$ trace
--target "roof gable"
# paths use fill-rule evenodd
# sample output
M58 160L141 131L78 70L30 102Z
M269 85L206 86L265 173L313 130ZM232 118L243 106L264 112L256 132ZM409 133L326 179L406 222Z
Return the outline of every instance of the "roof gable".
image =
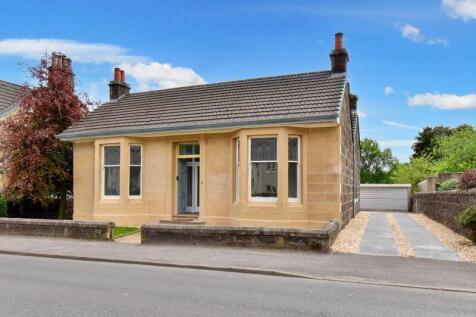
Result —
M0 112L2 112L13 105L13 104L17 102L21 94L22 88L21 86L8 82L1 80L0 81Z

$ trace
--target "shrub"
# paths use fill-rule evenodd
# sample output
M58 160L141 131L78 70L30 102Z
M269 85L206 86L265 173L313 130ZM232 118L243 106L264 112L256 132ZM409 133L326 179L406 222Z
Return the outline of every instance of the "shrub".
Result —
M474 206L466 209L461 212L458 217L458 222L465 228L472 230L472 233L470 237L473 242L476 242L476 206Z
M460 182L461 183L460 186L462 189L467 189L476 188L476 168L475 168L473 169L472 169L465 171L461 177Z
M450 180L445 181L439 185L437 191L447 191L454 190L458 188L458 183L457 181L453 179L448 179Z
M0 217L7 217L7 201L4 195L2 194L0 194Z

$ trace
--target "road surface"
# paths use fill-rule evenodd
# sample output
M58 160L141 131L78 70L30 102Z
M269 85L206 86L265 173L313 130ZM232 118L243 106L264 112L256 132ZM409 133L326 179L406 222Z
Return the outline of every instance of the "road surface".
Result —
M51 259L21 256L0 255L0 316L274 316L470 316L476 316L476 294L408 288L310 280L304 279L209 271L120 264Z

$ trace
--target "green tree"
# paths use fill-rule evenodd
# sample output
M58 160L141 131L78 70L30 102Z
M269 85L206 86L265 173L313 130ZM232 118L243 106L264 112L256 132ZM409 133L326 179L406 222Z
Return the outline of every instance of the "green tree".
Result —
M434 150L437 145L438 139L443 136L448 136L452 134L453 130L452 128L445 126L437 126L435 127L426 127L420 132L416 138L416 142L413 144L412 148L414 152L411 158L427 157L431 159L436 159Z
M409 163L403 163L397 164L392 174L391 178L393 183L408 184L412 184L412 190L416 191L418 187L418 183L425 179L426 177L430 176L434 176L438 171L436 164L432 160L427 157L423 156L423 157L412 158Z
M476 131L471 125L463 125L456 128L452 134L448 136L441 137L437 140L437 144L435 148L435 154L434 156L439 158L436 163L437 165L437 169L441 171L454 172L464 171L468 169L476 167Z
M361 183L390 183L393 170L398 161L393 155L390 149L381 150L379 144L374 140L366 138L361 143Z

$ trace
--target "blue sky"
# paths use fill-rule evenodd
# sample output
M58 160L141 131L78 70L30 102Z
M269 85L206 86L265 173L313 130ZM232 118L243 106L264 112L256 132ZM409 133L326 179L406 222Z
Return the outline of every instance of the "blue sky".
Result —
M359 109L361 113L361 136L377 139L382 146L390 147L400 160L408 160L413 139L421 127L444 124L454 126L464 123L476 124L476 4L476 0L362 1L136 1L16 1L3 2L0 11L0 79L20 83L26 81L25 65L33 65L45 51L59 50L72 57L79 87L94 99L107 100L107 82L111 79L113 66L122 66L134 91L283 74L329 69L329 52L333 45L333 36L336 31L344 32L344 43L350 54L349 67L351 90L359 96Z

